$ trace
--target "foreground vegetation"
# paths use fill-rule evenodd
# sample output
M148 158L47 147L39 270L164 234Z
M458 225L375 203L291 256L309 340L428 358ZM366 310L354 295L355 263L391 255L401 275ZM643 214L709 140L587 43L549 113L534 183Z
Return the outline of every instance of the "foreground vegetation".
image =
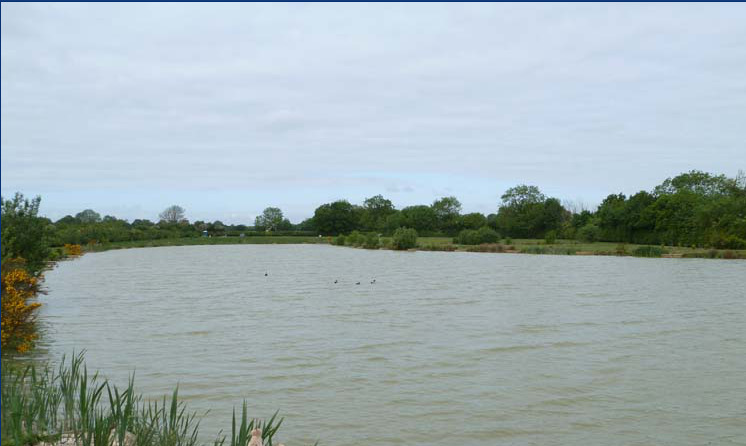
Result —
M178 387L170 396L158 401L148 401L135 392L133 375L125 388L120 388L96 374L89 374L81 355L75 355L68 361L63 358L58 368L30 366L23 367L3 361L2 368L2 446L18 446L64 442L81 446L200 446L199 419L198 414L189 411L185 404L179 400ZM276 413L266 421L249 418L245 400L239 417L234 410L229 436L218 432L211 446L248 446L254 429L258 428L264 444L271 446L283 421Z

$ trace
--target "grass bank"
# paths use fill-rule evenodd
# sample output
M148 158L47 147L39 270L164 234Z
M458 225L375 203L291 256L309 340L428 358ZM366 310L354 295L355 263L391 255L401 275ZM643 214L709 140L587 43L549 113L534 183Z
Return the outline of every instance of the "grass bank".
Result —
M574 240L558 240L554 243L548 244L542 239L502 239L500 243L477 245L463 245L454 243L451 237L419 237L417 243L417 250L432 251L487 252L498 253L546 254L561 255L591 255L614 256L660 257L681 258L710 258L733 259L746 259L746 250L730 250L668 246L629 244L610 242L599 242L587 243ZM384 246L390 245L390 237L382 237L381 241Z
M58 368L32 365L24 366L2 360L2 446L14 446L51 445L64 443L85 446L247 446L251 440L254 429L258 428L254 435L261 436L264 444L271 446L283 421L276 413L266 420L250 419L245 400L238 417L234 408L230 429L225 430L226 434L217 433L209 443L203 443L199 430L200 417L179 400L178 387L170 394L159 400L149 401L135 391L133 375L124 387L118 387L96 373L89 373L81 355L75 355L69 360L63 360Z

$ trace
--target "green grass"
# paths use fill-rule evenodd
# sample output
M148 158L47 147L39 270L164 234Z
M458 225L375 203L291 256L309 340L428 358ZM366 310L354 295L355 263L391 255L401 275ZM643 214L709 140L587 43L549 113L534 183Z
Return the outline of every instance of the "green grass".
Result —
M3 446L30 446L43 441L57 441L63 436L74 439L78 446L112 446L114 441L123 446L199 446L199 419L196 413L189 411L184 402L179 401L178 386L169 397L164 396L161 401L147 401L135 391L133 375L122 390L96 373L90 375L83 361L83 355L73 355L69 361L64 358L57 369L37 365L22 366L4 359L2 365L2 406L1 425ZM217 433L212 446L223 446L228 438L230 446L246 446L251 438L251 429L261 427L264 444L270 446L283 420L276 412L269 420L249 419L246 400L244 401L238 431L234 409L230 438Z
M97 252L118 249L171 246L214 245L245 244L309 244L328 243L328 238L324 237L320 238L311 236L253 236L249 237L202 237L180 238L171 238L151 240L114 242L83 246L86 252Z

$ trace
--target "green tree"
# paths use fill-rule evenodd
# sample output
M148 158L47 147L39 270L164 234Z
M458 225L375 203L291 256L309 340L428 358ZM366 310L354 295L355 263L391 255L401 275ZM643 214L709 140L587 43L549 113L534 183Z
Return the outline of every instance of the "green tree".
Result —
M315 211L313 219L314 226L319 233L323 235L335 235L344 233L348 233L357 228L359 224L359 210L354 206L345 200L339 200L334 202L319 206Z
M76 214L75 218L82 223L97 223L101 221L101 217L100 214L91 209L86 209Z
M462 206L458 199L453 196L447 196L439 199L433 202L431 206L434 212L437 229L449 233L456 231L458 228Z
M419 232L423 232L434 231L437 227L437 217L435 212L432 207L424 205L407 206L401 210L401 218L400 222L403 226L414 229Z
M569 218L569 214L556 198L548 198L535 186L520 185L509 189L502 196L502 204L499 209L496 219L496 224L500 232L511 237L536 238L543 236L545 232L552 229L557 230L561 228L563 221Z
M256 230L263 231L261 230L272 231L280 229L285 221L286 221L280 208L274 207L266 207L261 215L256 217L255 222Z
M0 248L2 252L2 262L12 259L19 258L25 259L28 270L35 275L39 274L44 267L51 253L48 243L53 227L49 220L38 215L41 198L38 196L32 199L27 199L20 193L16 193L12 199L8 200L0 197L0 213L1 239Z
M484 215L480 213L470 213L462 216L461 219L461 227L468 229L477 229L487 225L488 221Z
M180 206L176 205L168 206L164 211L159 214L159 219L164 222L169 223L179 223L186 222L185 213L185 209Z
M377 195L366 199L365 200L362 207L360 224L364 230L382 232L386 226L386 221L389 216L396 212L392 202L381 195Z

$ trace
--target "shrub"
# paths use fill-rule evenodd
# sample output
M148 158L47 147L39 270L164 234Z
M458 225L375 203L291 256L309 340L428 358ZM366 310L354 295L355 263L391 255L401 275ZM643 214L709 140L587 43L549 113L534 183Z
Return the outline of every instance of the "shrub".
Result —
M505 244L508 245L512 245L513 243L512 238L508 237L506 237L505 240Z
M78 244L67 244L67 242L64 246L64 252L66 256L74 257L82 255L82 246Z
M477 245L485 243L497 243L499 240L499 235L496 231L486 226L484 226L477 230L471 230L469 229L461 231L456 239L457 244L470 245Z
M488 226L484 226L477 230L477 235L480 244L485 243L497 243L500 238L499 234L494 230Z
M627 253L626 244L622 243L620 243L616 246L616 250L615 251L617 255L626 255Z
M379 239L377 234L373 233L369 233L365 238L365 240L363 244L363 247L367 249L379 249L380 245Z
M340 235L335 238L334 237L333 243L334 245L339 246L344 246L346 243L346 239L345 235L341 234Z
M415 248L417 245L417 231L411 228L401 227L396 229L393 235L392 240L392 247L397 250L405 250Z
M1 275L2 315L1 345L3 349L10 348L23 352L28 351L37 335L34 328L35 312L42 304L28 301L36 296L38 281L26 271L24 262L16 258L3 262Z
M724 237L720 237L714 240L712 244L714 248L721 249L746 249L746 240L734 235Z
M346 241L347 245L354 246L359 246L363 244L365 240L365 238L359 231L355 230L354 230L347 236Z
M545 233L545 238L544 236L545 242L546 244L550 244L550 245L555 243L557 238L557 234L556 230L550 230Z
M591 243L599 240L601 229L597 226L590 223L580 228L577 232L578 239L582 241Z
M456 243L464 245L474 245L478 244L477 231L475 230L467 229L460 232L456 238Z
M638 257L660 257L668 252L666 250L656 246L651 246L647 245L638 247L632 251L632 255Z

